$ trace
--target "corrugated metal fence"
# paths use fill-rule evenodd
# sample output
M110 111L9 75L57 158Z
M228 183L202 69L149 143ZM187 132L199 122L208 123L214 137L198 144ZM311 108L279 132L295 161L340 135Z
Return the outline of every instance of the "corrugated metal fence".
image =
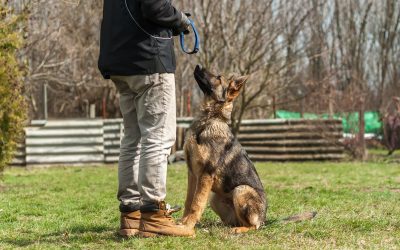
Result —
M120 141L123 134L122 119L111 119L109 120L62 120L42 122L34 121L33 126L25 129L25 143L20 145L13 164L17 165L95 163L114 163L118 161ZM249 154L250 158L256 161L293 160L335 160L343 158L343 147L340 142L343 135L341 120L301 120L243 120L238 138ZM192 122L192 118L178 118L177 141L173 151L182 149L185 132Z
M26 164L30 165L35 164L75 163L100 162L104 162L104 140L103 136L104 132L102 120L59 120L57 121L48 121L44 126L38 127L32 127L25 129L26 136L25 141L25 154Z
M343 158L343 146L341 142L343 135L342 124L340 120L315 120L300 119L296 120L257 120L243 121L238 137L239 141L244 147L252 160L259 161L293 161L316 160L338 160Z
M121 139L123 135L123 127L122 120L120 119L112 119L108 120L104 120L104 152L105 162L108 163L113 163L118 162L119 154L119 150Z

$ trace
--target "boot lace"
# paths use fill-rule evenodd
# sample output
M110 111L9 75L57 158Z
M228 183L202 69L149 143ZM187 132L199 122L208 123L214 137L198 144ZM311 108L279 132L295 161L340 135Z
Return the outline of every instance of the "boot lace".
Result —
M170 204L166 204L166 212L169 216L170 215L181 210L181 207L180 206L176 206L172 207L171 206Z
M178 206L171 207L171 205L170 204L166 204L165 211L164 216L165 214L166 219L167 219L171 222L175 222L172 216L172 214L181 210L182 209Z

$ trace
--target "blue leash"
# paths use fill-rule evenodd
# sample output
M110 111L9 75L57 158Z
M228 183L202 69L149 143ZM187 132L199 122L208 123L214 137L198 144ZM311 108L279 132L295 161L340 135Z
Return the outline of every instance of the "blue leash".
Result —
M187 51L185 47L184 39L184 35L183 31L180 35L180 41L181 47L183 52L187 54L195 54L199 52L200 48L200 42L199 35L196 28L195 27L194 22L190 19L189 19L191 27L192 27L193 32L195 36L195 42L194 47L192 51Z
M194 54L199 52L200 48L200 42L199 35L195 27L194 22L190 19L189 19L193 32L195 36L195 41L194 48L192 51L188 51L185 49L184 40L184 35L183 31L180 35L180 39L181 47L184 53L189 54ZM128 6L127 0L125 0L125 6L131 18L138 27L146 34L156 39L160 39L167 40L172 39L172 37L163 37L155 36L146 31L135 19L133 15Z

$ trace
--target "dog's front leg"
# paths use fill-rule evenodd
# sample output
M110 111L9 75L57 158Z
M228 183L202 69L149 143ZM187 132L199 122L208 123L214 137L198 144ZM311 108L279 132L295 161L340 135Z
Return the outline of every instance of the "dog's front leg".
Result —
M190 171L192 170L188 170L188 181L187 194L185 203L185 207L183 215L183 218L187 217L190 211L191 206L196 188L196 179L195 175Z
M198 177L197 180L196 190L194 194L192 202L190 206L188 214L182 219L183 224L191 228L193 228L200 219L206 206L208 199L210 193L212 188L213 183L213 179L211 175L204 173Z

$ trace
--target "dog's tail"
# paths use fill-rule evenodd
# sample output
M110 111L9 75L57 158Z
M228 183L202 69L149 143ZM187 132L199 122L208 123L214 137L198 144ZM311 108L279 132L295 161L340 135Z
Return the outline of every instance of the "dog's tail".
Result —
M313 219L317 214L317 212L316 211L312 211L310 212L306 212L299 214L294 215L281 219L270 220L270 221L265 223L266 226L274 224L281 224L296 223L304 221Z
M287 223L296 222L300 222L313 219L317 214L316 210L311 212L306 212L299 214L290 216L286 218L282 219L282 223Z

